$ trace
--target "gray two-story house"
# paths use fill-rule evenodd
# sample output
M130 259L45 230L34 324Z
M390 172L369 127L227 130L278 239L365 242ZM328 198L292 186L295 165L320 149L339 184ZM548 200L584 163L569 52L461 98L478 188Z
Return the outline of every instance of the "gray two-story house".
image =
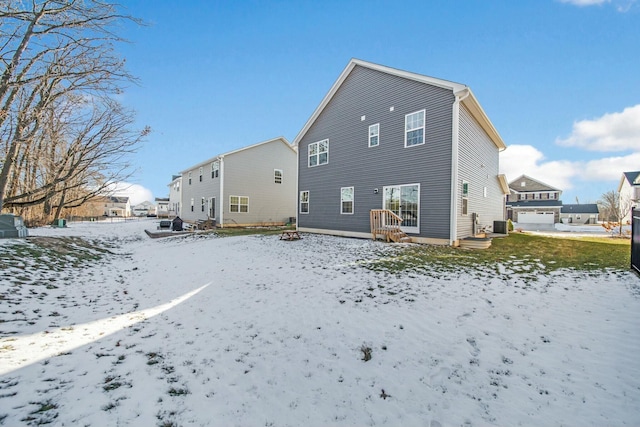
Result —
M349 63L295 139L294 144L298 149L298 229L304 231L358 237L376 237L373 227L384 228L393 220L415 242L457 245L460 240L493 225L493 221L504 221L504 200L509 191L505 177L498 174L499 152L505 148L505 144L470 89L464 85L354 59Z
M283 225L295 218L296 204L296 150L284 137L279 137L215 156L182 171L180 181L173 180L180 185L180 217L187 222L207 221L211 220L221 227L271 225Z

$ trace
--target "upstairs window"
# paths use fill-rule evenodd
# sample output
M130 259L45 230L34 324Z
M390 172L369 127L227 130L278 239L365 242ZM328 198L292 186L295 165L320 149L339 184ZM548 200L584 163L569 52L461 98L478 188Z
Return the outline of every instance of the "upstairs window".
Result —
M325 140L320 141L309 144L308 149L308 167L312 167L320 165L327 164L328 162L329 140L325 138Z
M379 123L372 125L369 126L369 135L368 139L369 143L368 142L369 147L374 147L379 145Z
M354 187L342 187L341 190L341 214L353 214L354 210Z
M309 213L309 191L301 191L300 194L300 213L306 214Z
M425 109L417 112L405 115L405 147L407 147L424 144L425 116Z
M190 171L188 174L188 184L191 185L192 181L192 174Z
M213 161L211 165L211 178L217 178L219 175L219 161Z
M274 172L274 180L275 184L281 184L282 182L283 175L283 171L278 169L275 169Z
M249 201L249 197L241 196L230 196L229 206L230 208L230 212L243 213L248 213Z
M202 182L203 176L203 167L200 167L199 170L199 181Z

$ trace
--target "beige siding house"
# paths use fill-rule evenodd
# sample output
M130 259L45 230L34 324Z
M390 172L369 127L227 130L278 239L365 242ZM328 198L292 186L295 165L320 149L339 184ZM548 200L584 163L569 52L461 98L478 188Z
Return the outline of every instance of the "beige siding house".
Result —
M631 208L640 208L640 171L623 172L618 188L618 191L620 199L620 207L629 207L629 210L623 219L623 222L627 222L631 220Z
M286 224L296 215L297 161L296 151L285 138L279 137L226 153L221 154L191 167L181 172L182 179L180 192L181 218L190 223L205 220L215 220L217 226L223 227L238 226L279 225Z

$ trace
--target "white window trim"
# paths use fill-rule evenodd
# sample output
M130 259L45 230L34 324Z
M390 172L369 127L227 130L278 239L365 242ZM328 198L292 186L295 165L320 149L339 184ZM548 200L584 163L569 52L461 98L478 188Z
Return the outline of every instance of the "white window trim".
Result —
M188 184L191 185L192 183L192 174L191 170L188 174Z
M277 184L282 184L283 180L283 170L281 169L274 169L274 183ZM279 177L278 175L279 172Z
M462 216L468 216L469 196L469 182L467 181L462 181L461 196L461 202L460 211ZM465 200L466 202L466 206L467 210L465 213L464 208ZM466 195L464 189L465 187L465 183L467 188Z
M426 109L421 109L423 110L416 111L405 115L404 140L404 144L405 148L408 148L425 144L426 136ZM423 122L421 127L419 127L408 129L407 126L408 117L419 113L423 113ZM422 142L418 144L407 145L408 140L407 136L409 132L413 131L422 129Z
M309 214L310 210L310 192L307 190L303 190L305 191L300 191L299 206L299 213L302 214ZM307 208L306 212L302 212L302 204L306 202ZM303 203L303 196L302 198L303 193L307 193L307 198L306 196L307 201Z
M353 215L355 210L355 193L354 188L355 187L352 186L348 187L341 187L340 192L340 213L343 215ZM344 212L343 209L343 203L346 202L350 202L347 200L343 200L343 190L345 190L346 189L351 189L352 195L352 199L350 200L351 204L351 212Z
M230 195L229 198L229 212L232 213L237 213L244 214L249 213L249 203L250 201L248 196L244 196ZM232 211L232 206L236 205L231 203L231 201L233 197L237 197L238 199L238 205L237 203L238 210L236 211ZM241 203L241 202L243 198L246 199L246 204L247 208L246 212L241 211L241 207L245 204Z
M199 170L199 182L202 182L203 178L203 167L200 167Z
M317 141L308 145L308 167L315 167L327 164L329 163L329 139L322 139L324 140ZM320 156L321 152L318 151L316 154L312 155L311 152L311 147L315 145L319 147L322 142L326 142L327 151L326 149L326 151L327 159L325 163L320 163ZM315 165L310 165L310 160L312 156L317 158L318 160Z
M215 161L211 163L211 175L212 179L220 177L219 176L219 162L217 161Z
M371 125L370 125L368 129L368 147L376 147L380 145L380 123L376 123ZM372 137L377 137L377 143L374 145L371 144ZM373 127L377 127L377 131L374 136L373 134L372 136L372 129Z

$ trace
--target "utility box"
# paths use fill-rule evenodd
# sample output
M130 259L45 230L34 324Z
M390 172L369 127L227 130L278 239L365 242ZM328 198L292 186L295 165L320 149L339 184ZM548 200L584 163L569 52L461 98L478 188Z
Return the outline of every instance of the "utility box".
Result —
M67 220L65 219L60 219L62 218L54 220L54 221L52 225L53 227L62 228L66 228L67 226Z
M493 232L499 234L508 234L508 230L507 221L494 221L493 226Z
M23 221L22 217L11 214L0 214L0 238L23 238L28 237L28 230Z

